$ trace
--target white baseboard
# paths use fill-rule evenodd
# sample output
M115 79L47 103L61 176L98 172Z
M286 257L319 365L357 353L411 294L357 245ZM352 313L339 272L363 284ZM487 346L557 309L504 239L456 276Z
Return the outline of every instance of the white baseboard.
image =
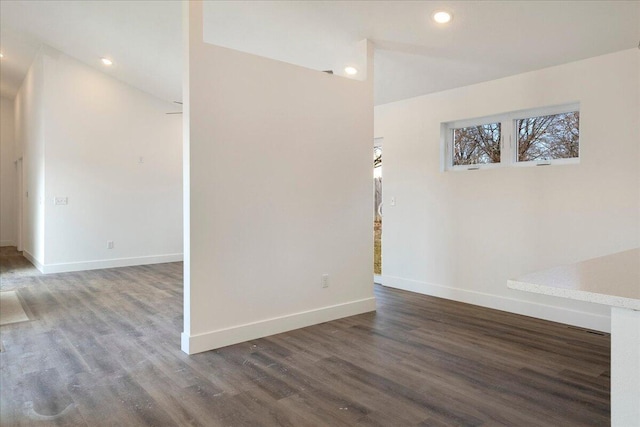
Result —
M610 332L610 316L602 315L532 302L522 299L512 298L424 282L412 280L391 276L382 276L381 284L385 286L418 293L508 312L561 323L604 332Z
M374 297L364 299L283 316L228 328L190 336L183 332L181 338L182 350L188 354L194 354L276 334L346 317L352 316L376 310L376 302Z
M112 268L164 263L173 262L178 262L183 260L183 254L175 254L135 257L88 261L70 263L46 264L39 270L46 274L90 270Z
M15 246L17 246L15 242L11 240L0 240L0 247Z
M32 254L25 249L23 251L23 256L33 264L40 272L44 272L43 269L43 264L38 261Z

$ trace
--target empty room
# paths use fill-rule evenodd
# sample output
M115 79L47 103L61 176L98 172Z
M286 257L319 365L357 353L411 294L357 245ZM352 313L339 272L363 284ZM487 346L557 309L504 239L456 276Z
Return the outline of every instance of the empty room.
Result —
M1 426L593 426L640 427L640 1L77 1L1 0L0 5L0 422Z

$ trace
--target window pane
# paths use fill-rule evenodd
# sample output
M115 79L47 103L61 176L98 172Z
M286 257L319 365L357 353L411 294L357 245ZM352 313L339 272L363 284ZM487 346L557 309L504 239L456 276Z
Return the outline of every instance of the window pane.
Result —
M453 129L453 165L467 165L496 163L500 163L500 147L501 127L500 123L489 123L489 124Z
M516 120L518 155L518 161L550 160L568 158L577 158L579 154L579 111L535 117Z

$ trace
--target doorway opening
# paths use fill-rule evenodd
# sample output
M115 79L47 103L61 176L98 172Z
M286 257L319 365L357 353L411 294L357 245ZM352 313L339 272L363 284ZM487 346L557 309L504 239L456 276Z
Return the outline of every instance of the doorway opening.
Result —
M382 199L382 139L377 137L374 141L373 156L373 169L374 191L374 222L373 226L374 236L374 276L380 276L382 273L382 215L383 204Z

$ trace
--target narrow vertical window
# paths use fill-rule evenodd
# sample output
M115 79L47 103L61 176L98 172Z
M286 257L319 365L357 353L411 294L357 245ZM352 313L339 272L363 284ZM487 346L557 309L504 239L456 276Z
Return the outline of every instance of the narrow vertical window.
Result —
M374 268L374 275L382 275L382 253L381 249L382 229L382 154L382 146L377 144L374 148L373 170L374 184Z

